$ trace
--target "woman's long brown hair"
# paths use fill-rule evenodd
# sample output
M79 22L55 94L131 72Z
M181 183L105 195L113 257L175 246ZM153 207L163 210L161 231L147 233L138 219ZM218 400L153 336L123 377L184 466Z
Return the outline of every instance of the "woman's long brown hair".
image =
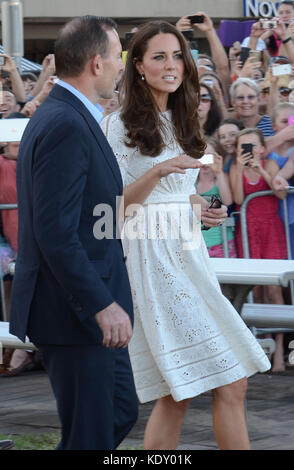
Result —
M200 95L197 68L185 38L174 26L167 22L157 21L144 24L134 36L129 47L126 68L121 87L122 105L121 117L128 132L126 144L130 147L138 147L142 154L154 157L159 155L165 146L163 138L164 132L163 124L160 118L159 110L146 81L141 80L141 77L136 68L136 62L141 61L147 49L149 40L156 35L162 33L174 34L180 42L184 63L184 76L182 84L175 92L169 95L167 108L172 110L172 121L174 126L175 138L186 154L196 158L202 157L206 145L199 125L198 114L199 99Z

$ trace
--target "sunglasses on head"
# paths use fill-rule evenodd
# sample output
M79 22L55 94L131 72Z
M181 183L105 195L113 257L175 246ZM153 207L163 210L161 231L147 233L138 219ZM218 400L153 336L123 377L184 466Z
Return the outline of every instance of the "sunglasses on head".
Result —
M269 94L270 92L270 87L265 87L267 88L262 89L261 93L264 94Z
M210 102L212 99L210 95L208 94L202 94L204 95L200 95L200 101L206 103Z
M289 96L289 95L293 90L293 89L286 87L280 87L279 91L282 96L285 96L283 97Z

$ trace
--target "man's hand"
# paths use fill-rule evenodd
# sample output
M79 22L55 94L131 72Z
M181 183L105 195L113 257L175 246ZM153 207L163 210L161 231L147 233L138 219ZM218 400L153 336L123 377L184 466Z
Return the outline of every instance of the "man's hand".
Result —
M96 320L103 333L103 344L107 347L119 348L127 346L132 336L132 327L130 319L128 315L118 304L114 302L110 305L95 315Z

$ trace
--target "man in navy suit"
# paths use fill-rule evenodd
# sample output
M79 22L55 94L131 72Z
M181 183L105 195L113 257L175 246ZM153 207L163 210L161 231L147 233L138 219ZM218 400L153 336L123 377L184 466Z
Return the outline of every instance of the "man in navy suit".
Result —
M66 24L61 31L55 45L56 70L60 80L29 122L21 142L17 171L17 181L19 208L19 247L13 286L10 332L23 340L28 336L41 350L56 399L62 427L62 437L58 450L85 449L115 449L133 426L137 418L137 401L127 347L132 334L133 309L130 288L120 240L113 238L96 239L92 231L97 219L92 213L97 204L106 204L113 212L114 222L116 218L116 197L122 195L123 186L119 168L112 151L99 126L102 114L96 105L99 98L110 98L122 73L121 46L114 22L110 19L87 16L75 19ZM114 225L113 232L115 238L116 229Z

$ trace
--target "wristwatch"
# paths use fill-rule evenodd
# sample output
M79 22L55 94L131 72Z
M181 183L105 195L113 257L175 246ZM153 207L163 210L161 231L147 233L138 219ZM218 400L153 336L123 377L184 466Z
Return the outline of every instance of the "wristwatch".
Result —
M289 37L283 40L282 41L283 44L285 44L292 40L292 38L290 35Z

